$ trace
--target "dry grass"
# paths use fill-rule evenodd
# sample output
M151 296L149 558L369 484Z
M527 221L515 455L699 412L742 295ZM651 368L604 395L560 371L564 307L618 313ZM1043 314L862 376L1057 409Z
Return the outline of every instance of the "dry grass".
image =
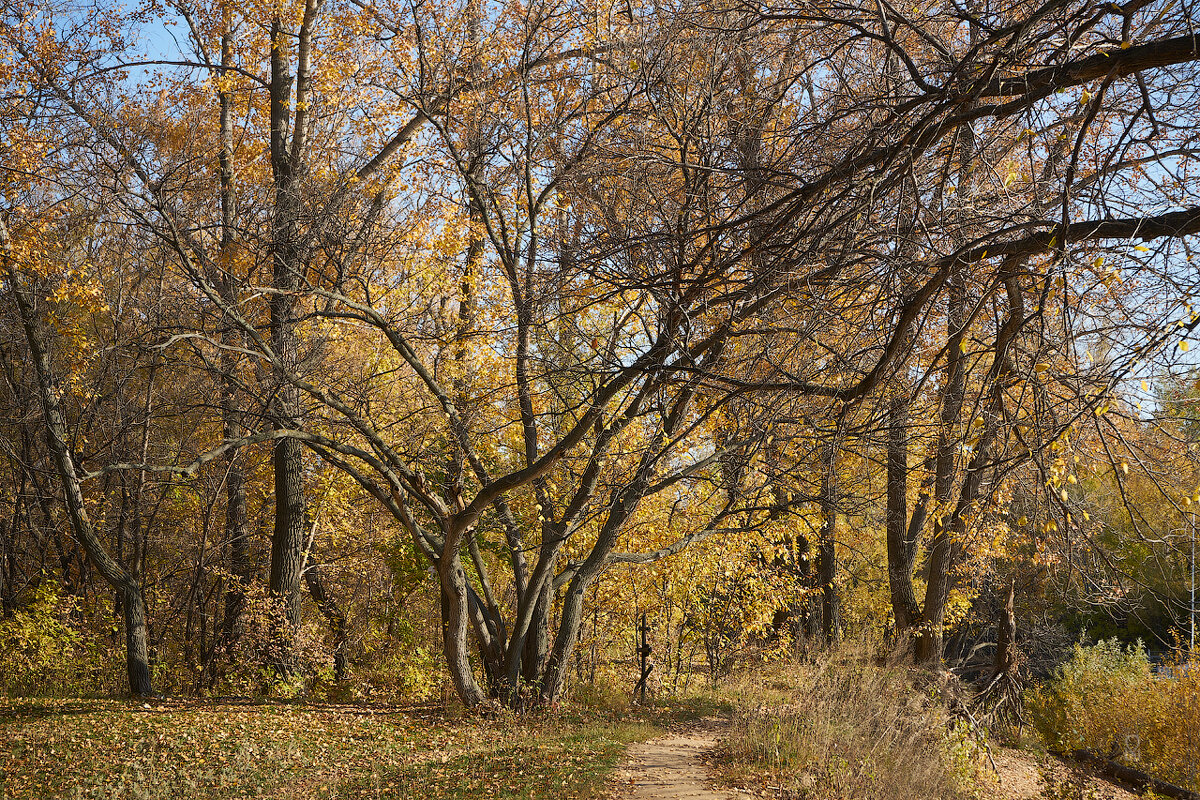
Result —
M719 765L727 782L756 788L773 797L890 800L947 800L967 796L979 765L979 747L949 719L935 693L914 689L914 673L898 668L877 666L865 645L847 647L812 664L777 668L765 675L744 676L738 688L741 698L730 732L719 750Z

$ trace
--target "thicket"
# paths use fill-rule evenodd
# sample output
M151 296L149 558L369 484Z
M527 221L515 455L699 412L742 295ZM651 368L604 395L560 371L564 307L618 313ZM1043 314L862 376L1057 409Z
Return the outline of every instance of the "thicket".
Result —
M1200 792L1200 669L1184 660L1155 672L1141 644L1123 646L1114 638L1089 646L1076 645L1070 659L1059 667L1050 680L1029 691L1026 699L1031 721L1049 748L1062 751L1082 749L1126 763L1156 777Z

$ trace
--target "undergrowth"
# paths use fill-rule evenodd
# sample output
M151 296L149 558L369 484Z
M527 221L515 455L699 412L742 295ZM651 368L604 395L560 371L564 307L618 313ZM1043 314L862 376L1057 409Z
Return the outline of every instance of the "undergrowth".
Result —
M740 701L731 728L718 751L718 765L726 782L740 786L753 785L774 797L837 800L856 798L875 800L949 800L970 795L980 763L980 747L966 729L949 717L936 689L921 690L914 685L914 673L903 668L877 665L866 645L845 647L810 663L775 667L763 675L744 676L734 690Z
M1114 639L1089 647L1075 646L1071 659L1058 668L1050 680L1026 693L1026 703L1033 724L1049 748L1057 750L1085 749L1115 759L1167 781L1200 792L1200 667L1177 667L1157 676L1152 673L1146 653L1138 646L1123 647Z

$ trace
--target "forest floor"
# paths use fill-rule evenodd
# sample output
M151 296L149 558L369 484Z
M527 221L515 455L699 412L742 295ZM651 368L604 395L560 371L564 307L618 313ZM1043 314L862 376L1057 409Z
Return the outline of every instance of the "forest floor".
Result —
M724 789L713 785L707 762L722 730L715 704L666 705L636 710L560 711L542 717L466 716L434 706L395 707L273 702L157 701L145 703L99 699L0 699L0 796L7 800L167 798L174 800L273 798L280 800L437 800L501 798L508 800L723 800L776 797L769 786ZM999 777L983 795L998 800L1079 797L1101 800L1131 800L1137 796L1115 787L1086 769L1022 751L993 748Z
M565 711L517 719L507 715L467 716L433 706L398 707L271 702L155 701L144 703L99 699L0 699L0 796L6 800L124 799L221 800L272 798L279 800L414 800L503 798L507 800L585 800L607 795L613 770L631 743L647 740L697 713L684 706L632 713Z
M994 748L993 755L996 766L995 784L988 796L996 800L1031 800L1035 798L1087 798L1091 800L1135 800L1140 796L1114 784L1101 776L1092 767L1065 761L1051 755L1038 755L1026 751L1007 748Z

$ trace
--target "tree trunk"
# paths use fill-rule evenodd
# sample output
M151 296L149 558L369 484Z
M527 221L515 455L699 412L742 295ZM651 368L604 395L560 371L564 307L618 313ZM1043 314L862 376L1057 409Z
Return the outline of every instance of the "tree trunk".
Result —
M328 622L333 639L334 674L336 681L340 682L346 679L346 664L345 647L347 640L347 619L337 603L328 593L318 566L314 564L307 567L304 572L304 579L309 591L319 610Z
M1015 646L1016 630L1015 605L1015 578L1007 588L1004 606L1003 610L998 621L997 644L993 668L993 677L1012 674L1016 660Z
M0 239L6 271L18 309L35 369L44 416L46 440L62 485L73 530L91 561L109 584L120 593L123 605L126 633L126 654L129 689L132 696L138 697L152 694L148 652L148 642L145 607L140 585L135 576L109 554L88 516L74 460L67 444L67 427L58 399L52 368L23 278L11 258L11 245L6 228L0 222Z
M232 448L227 455L225 538L229 546L230 582L225 594L219 642L229 651L236 635L236 624L244 606L246 593L252 580L250 560L245 471L239 448ZM219 159L221 187L221 246L224 274L219 276L218 287L222 302L233 308L238 304L232 255L235 238L236 198L233 151L232 99L228 91L220 91L220 142ZM242 344L242 335L231 321L224 321L221 337L227 348L222 351L220 383L223 430L226 440L235 440L246 434L242 410L238 402L237 359L232 350ZM221 40L221 65L227 68L233 64L231 21L226 17Z
M834 644L840 636L840 605L835 583L837 570L836 545L838 498L836 467L836 448L832 443L825 448L821 497L823 521L819 546L817 571L821 594L822 637L826 645Z
M939 667L943 656L943 625L950 587L954 553L950 522L954 519L947 507L954 489L959 441L954 429L959 425L965 390L965 357L962 350L967 319L966 298L962 273L950 276L947 304L947 330L948 334L946 380L941 402L939 439L935 460L934 502L939 514L935 517L929 562L929 571L921 624L915 644L915 656L918 662Z
M522 655L522 678L525 684L538 689L544 673L549 646L550 615L553 607L553 578L546 580L537 598L533 617L525 637Z
M908 399L899 397L892 400L889 410L889 431L887 455L887 495L886 530L888 561L888 574L892 606L897 635L902 636L910 634L920 619L921 610L915 595L912 579L916 550L915 530L910 531L908 524L907 497L908 469Z
M465 706L472 709L488 699L475 678L469 656L470 650L468 639L470 629L467 579L457 552L444 553L438 568L442 592L443 624L443 643L446 662L455 690Z
M276 395L270 414L276 431L293 427L300 412L300 391L290 382L299 362L299 340L296 330L299 307L296 293L301 287L302 260L297 246L300 206L296 176L297 166L288 147L288 129L291 118L293 78L288 67L288 34L279 18L272 23L271 80L270 86L272 175L274 187L274 208L271 251L274 294L270 303L270 339L277 361L275 369ZM275 511L269 584L270 593L278 602L287 631L280 631L281 667L290 662L293 641L300 624L300 588L303 557L305 506L301 441L284 437L276 442L273 452ZM292 136L303 135L298 129Z
M582 569L571 580L564 598L558 630L547 662L541 688L541 702L545 705L552 705L560 698L565 687L567 667L577 639L582 616L582 609L585 592L593 577Z
M148 654L149 650L148 643L149 637L144 602L140 587L135 583L121 588L127 657L127 673L130 692L133 697L149 696L153 693Z

